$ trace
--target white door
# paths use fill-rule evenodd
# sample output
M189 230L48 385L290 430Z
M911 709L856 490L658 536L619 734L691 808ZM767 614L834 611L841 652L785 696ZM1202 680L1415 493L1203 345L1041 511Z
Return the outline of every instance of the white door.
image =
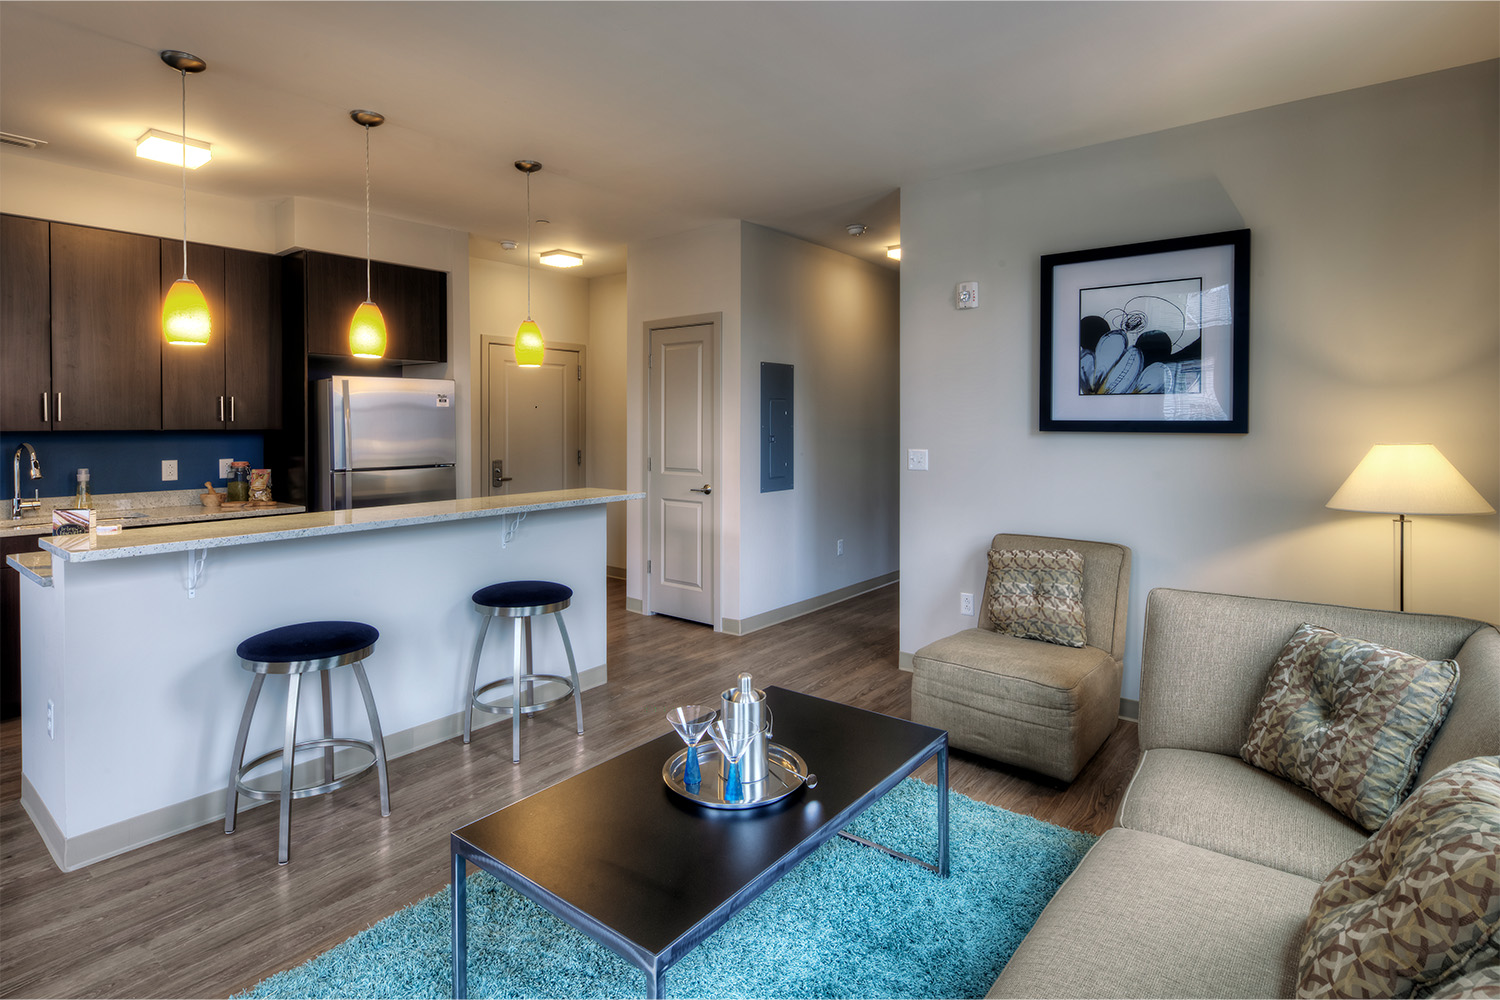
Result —
M582 373L579 351L548 347L542 367L524 368L515 365L513 346L490 341L487 345L488 495L506 495L576 488L584 485L581 427Z
M648 371L650 388L647 487L649 510L648 585L650 611L713 625L714 608L715 470L714 325L700 325L652 330Z

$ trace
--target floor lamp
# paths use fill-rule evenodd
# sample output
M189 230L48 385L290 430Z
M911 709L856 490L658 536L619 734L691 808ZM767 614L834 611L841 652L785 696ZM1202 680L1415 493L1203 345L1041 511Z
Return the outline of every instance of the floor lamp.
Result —
M1329 509L1397 514L1398 549L1397 560L1398 584L1398 610L1404 611L1405 553L1405 536L1410 514L1435 515L1476 515L1493 513L1494 509L1432 444L1376 444L1367 454L1327 503Z

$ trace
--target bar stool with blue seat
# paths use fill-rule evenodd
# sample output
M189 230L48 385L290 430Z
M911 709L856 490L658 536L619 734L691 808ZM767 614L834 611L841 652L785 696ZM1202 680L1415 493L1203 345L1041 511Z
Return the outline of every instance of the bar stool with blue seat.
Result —
M512 762L520 762L520 718L561 704L571 696L574 701L578 734L584 733L580 685L573 650L561 611L570 606L573 590L562 584L545 581L527 580L494 584L480 589L472 595L473 607L484 618L473 651L468 680L469 699L465 710L463 742L470 743L473 709L512 717ZM500 616L513 619L514 651L512 676L477 687L479 665L484 642L491 623ZM569 677L533 672L531 622L534 617L551 614L558 625L569 668ZM536 687L545 684L564 685L566 692L548 700L535 701ZM509 698L487 703L480 700L483 694L508 687Z
M261 800L280 799L278 864L288 864L291 800L332 792L348 785L373 768L377 768L382 817L390 814L385 748L375 703L362 663L372 652L380 633L371 625L346 621L315 621L275 628L248 638L236 647L242 668L254 674L238 733L227 792L225 833L234 832L238 795ZM288 676L284 744L246 764L243 759L251 722L265 678L271 674ZM333 737L330 670L350 665L361 690L371 731L371 740ZM321 678L324 738L298 742L295 738L301 675L316 672ZM292 782L296 751L323 749L323 781L317 785L295 788ZM373 760L357 770L336 779L333 755L336 747L352 747L371 753ZM256 788L245 781L248 772L280 755L281 777L279 789Z

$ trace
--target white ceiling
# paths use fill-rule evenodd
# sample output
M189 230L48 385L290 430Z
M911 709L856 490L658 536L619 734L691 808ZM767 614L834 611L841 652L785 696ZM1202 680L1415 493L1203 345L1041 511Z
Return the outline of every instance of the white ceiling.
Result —
M536 250L564 247L585 254L584 276L622 272L628 243L738 217L875 261L899 238L899 188L904 184L1488 59L1500 55L1500 4L1492 2L850 2L758 3L502 2L5 2L0 5L0 129L49 141L26 155L176 185L175 168L134 158L134 139L148 127L178 131L180 81L157 57L158 49L182 48L207 60L208 72L188 79L188 133L214 143L215 160L191 176L192 189L270 201L296 195L360 206L363 196L363 136L346 115L353 107L381 111L388 121L372 133L375 212L472 232L480 240L525 239L524 179L511 162L532 157L546 166L533 180ZM855 221L871 227L861 239L844 232Z

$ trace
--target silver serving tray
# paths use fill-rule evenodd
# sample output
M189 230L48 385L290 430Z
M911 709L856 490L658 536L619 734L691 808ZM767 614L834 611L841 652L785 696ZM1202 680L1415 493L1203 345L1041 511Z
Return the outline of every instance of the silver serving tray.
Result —
M743 784L745 799L739 802L724 801L724 782L720 772L721 753L716 746L706 741L698 746L701 780L696 789L689 789L683 780L689 750L685 747L667 760L663 767L662 776L668 788L687 799L708 807L734 810L760 807L779 801L794 792L805 782L808 771L806 763L796 752L775 743L767 744L768 765L766 778L759 782Z

